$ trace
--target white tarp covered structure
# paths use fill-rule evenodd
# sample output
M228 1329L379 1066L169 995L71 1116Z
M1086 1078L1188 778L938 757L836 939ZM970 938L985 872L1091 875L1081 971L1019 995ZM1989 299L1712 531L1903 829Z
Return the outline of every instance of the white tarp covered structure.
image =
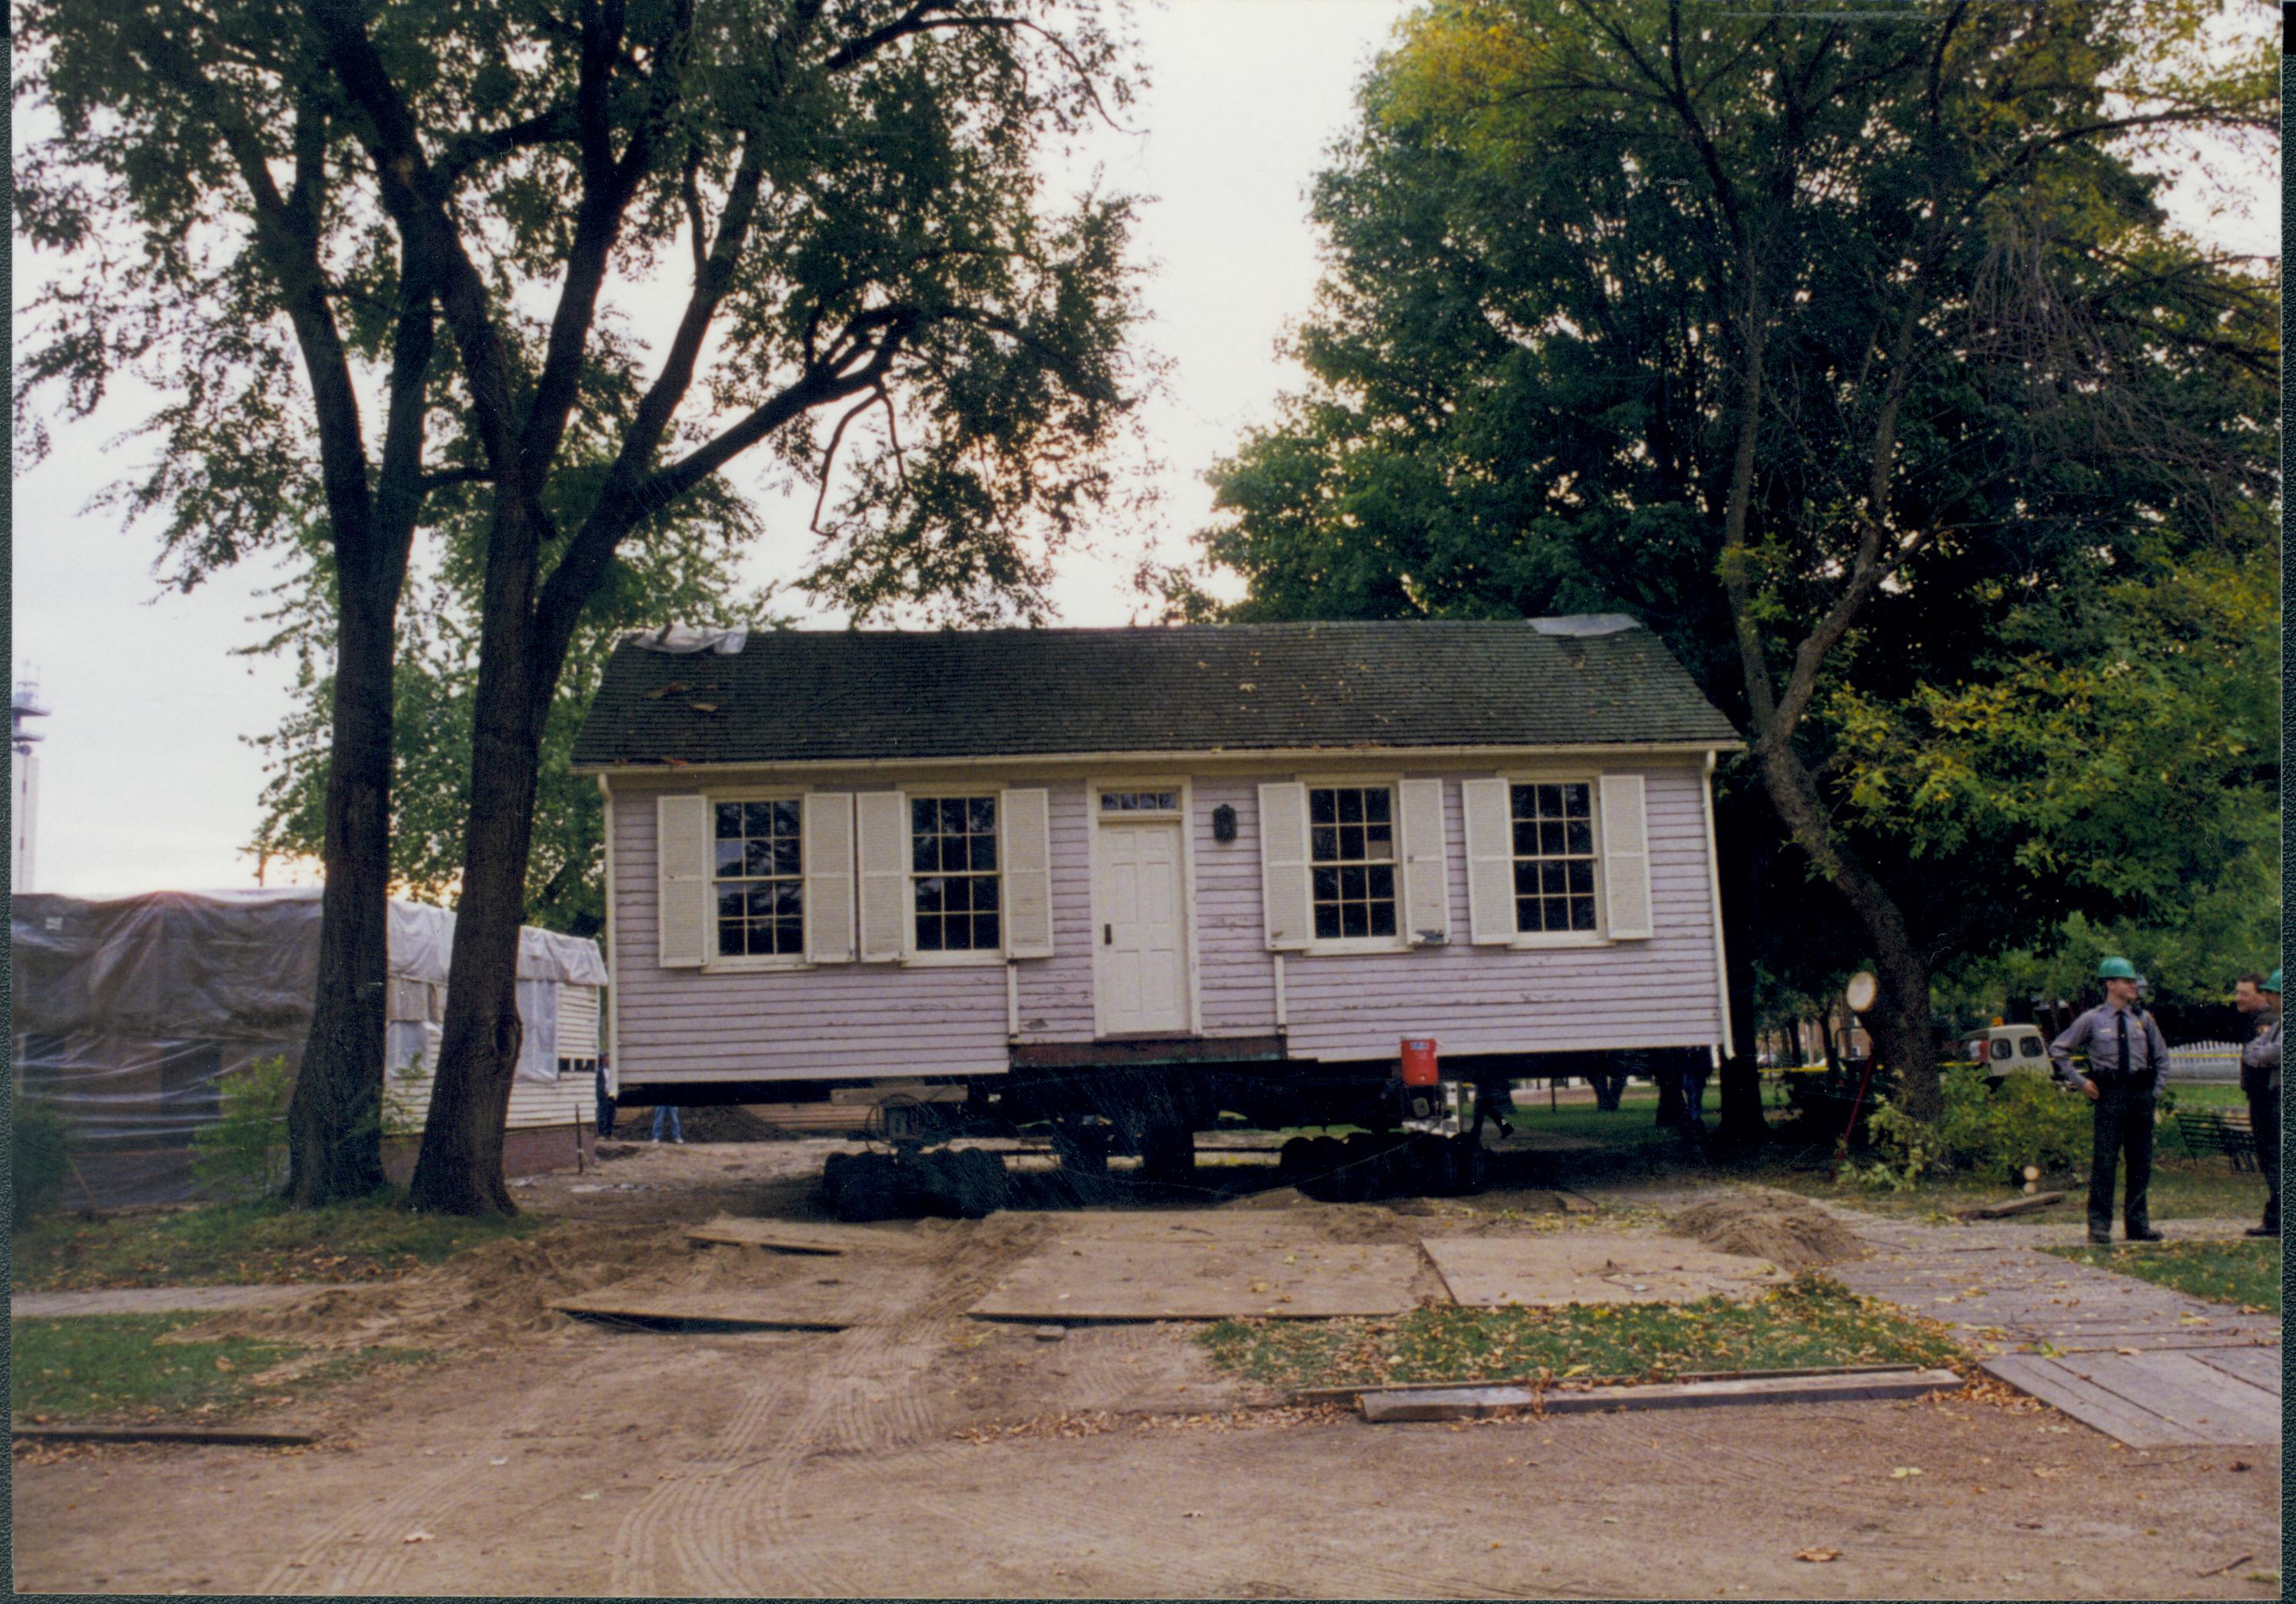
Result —
M80 1191L100 1204L168 1200L191 1195L188 1147L192 1133L218 1116L221 1077L267 1057L300 1061L316 991L321 904L317 888L192 892L161 891L109 900L24 893L12 900L12 1048L18 1085L55 1101L72 1125ZM596 943L528 927L521 934L515 991L525 1031L517 1076L522 1084L555 1084L562 1060L595 1060L596 997L608 975ZM402 1072L418 1057L434 1066L455 917L443 909L396 901L390 904L387 1070ZM586 1038L561 1052L561 1018L593 1022Z

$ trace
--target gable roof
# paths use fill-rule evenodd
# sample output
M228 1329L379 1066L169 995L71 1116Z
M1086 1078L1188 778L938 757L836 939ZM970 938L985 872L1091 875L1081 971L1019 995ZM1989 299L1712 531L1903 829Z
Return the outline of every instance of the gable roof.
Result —
M1359 622L958 632L769 631L750 633L737 653L672 654L625 642L614 650L574 748L577 765L756 764L1131 752L1195 752L1399 747L1654 744L1728 746L1739 736L1652 634L1622 616L1546 620Z

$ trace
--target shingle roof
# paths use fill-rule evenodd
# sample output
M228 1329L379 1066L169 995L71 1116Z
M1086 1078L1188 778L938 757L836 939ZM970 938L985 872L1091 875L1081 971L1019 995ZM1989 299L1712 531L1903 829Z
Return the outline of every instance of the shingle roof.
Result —
M577 765L758 763L1086 753L1341 748L1735 742L1737 733L1651 632L1621 619L1483 622L1427 621L961 632L772 631L752 633L739 654L671 655L624 643L615 650L575 745Z

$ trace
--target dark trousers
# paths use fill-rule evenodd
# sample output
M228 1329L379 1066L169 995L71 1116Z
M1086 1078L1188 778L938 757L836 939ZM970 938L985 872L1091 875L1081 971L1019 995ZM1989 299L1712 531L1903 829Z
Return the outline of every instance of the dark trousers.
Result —
M2280 1099L2276 1092L2261 1091L2251 1093L2248 1100L2257 1164L2267 1184L2267 1199L2262 1223L2267 1230L2278 1232L2280 1214Z
M615 1101L608 1091L604 1069L602 1066L595 1073L596 1133L600 1138L611 1138L615 1127L616 1106Z
M2087 1228L2091 1236L2109 1235L2112 1221L2116 1163L2125 1157L2127 1170L2122 1218L2127 1233L2136 1236L2149 1230L2148 1192L2153 1139L2155 1101L2153 1086L2149 1077L2135 1083L2098 1079L2099 1095L2093 1106L2093 1152L2087 1209Z

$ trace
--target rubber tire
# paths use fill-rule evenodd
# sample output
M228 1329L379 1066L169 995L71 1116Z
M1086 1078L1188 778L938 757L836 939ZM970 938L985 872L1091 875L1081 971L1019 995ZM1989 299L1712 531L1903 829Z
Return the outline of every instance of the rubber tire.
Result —
M958 1212L963 1218L978 1219L1005 1207L1007 1193L1007 1174L1002 1159L995 1154L974 1148L954 1153L951 1158L956 1173L956 1191Z
M1193 1183L1197 1167L1193 1130L1179 1126L1152 1125L1143 1135L1141 1178L1152 1183L1185 1186Z
M1302 1177L1309 1173L1313 1145L1310 1138L1296 1136L1286 1141L1279 1150L1277 1168L1278 1184L1301 1189Z
M1300 1190L1316 1200L1327 1202L1341 1200L1340 1191L1343 1178L1335 1174L1347 1160L1344 1146L1339 1140L1327 1136L1319 1136L1310 1140Z
M1343 1149L1347 1167L1341 1172L1341 1201L1365 1202L1384 1192L1390 1177L1385 1142L1368 1133L1358 1133L1347 1138Z
M853 1156L838 1191L837 1217L849 1223L866 1223L894 1217L900 1210L901 1178L892 1158L877 1152Z
M823 1167L820 1186L822 1198L832 1214L840 1210L840 1197L855 1156L846 1151L833 1151L825 1158Z
M1447 1183L1447 1196L1473 1196L1481 1191L1485 1182L1486 1151L1478 1134L1469 1131L1445 1142L1446 1153L1444 1167Z
M1409 1137L1398 1153L1398 1169L1403 1190L1423 1196L1449 1196L1453 1179L1449 1155L1444 1140L1423 1133L1415 1133Z

